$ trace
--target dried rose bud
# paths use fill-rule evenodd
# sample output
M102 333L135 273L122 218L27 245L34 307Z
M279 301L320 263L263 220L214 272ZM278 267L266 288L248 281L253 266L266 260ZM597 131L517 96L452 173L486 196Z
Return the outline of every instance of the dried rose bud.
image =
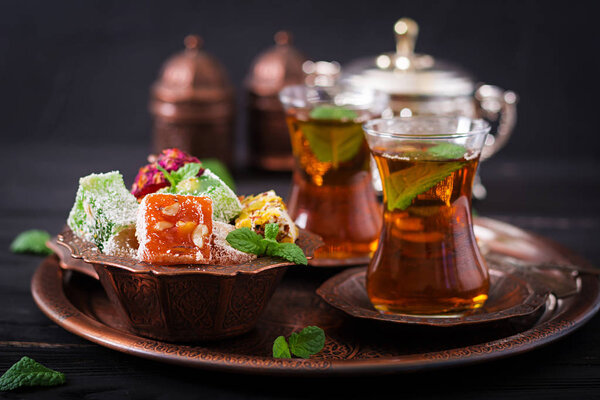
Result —
M132 186L131 192L139 200L149 193L153 193L164 187L170 186L162 172L155 165L159 165L169 172L175 171L184 165L190 163L200 163L200 160L176 148L162 150L156 161L140 168ZM204 170L200 169L198 176L202 175Z

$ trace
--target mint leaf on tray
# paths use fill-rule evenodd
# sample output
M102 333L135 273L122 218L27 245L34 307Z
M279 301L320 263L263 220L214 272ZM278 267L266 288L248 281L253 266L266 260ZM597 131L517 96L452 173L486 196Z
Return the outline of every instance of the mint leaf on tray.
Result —
M61 373L48 368L30 358L25 356L7 370L0 378L0 391L7 391L26 386L32 387L35 386L53 386L60 385L65 383L65 375Z
M32 230L28 230L21 233L14 239L10 246L10 250L14 253L26 253L42 255L48 255L53 253L46 245L46 243L51 237L48 232L41 230L34 229Z
M307 359L311 356L318 353L324 348L325 342L325 335L324 330L316 326L307 326L298 333L294 332L289 336L289 345L284 336L280 336L275 339L273 346L273 358L291 358L291 354L292 354L298 357Z
M273 344L273 357L276 358L291 358L291 356L288 344L284 336L280 336L275 339L275 340Z

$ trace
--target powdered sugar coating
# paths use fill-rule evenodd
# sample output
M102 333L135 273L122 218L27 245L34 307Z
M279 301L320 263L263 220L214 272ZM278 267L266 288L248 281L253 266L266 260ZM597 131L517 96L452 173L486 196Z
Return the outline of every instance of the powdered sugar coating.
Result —
M226 239L228 234L236 228L232 225L216 221L213 221L213 231L211 240L212 244L211 251L211 264L220 265L229 265L246 263L257 258L257 255L242 252L230 246Z
M110 244L114 237L124 230L131 229L135 227L138 204L135 198L125 187L122 176L117 170L102 174L93 174L80 178L75 202L70 212L67 223L74 233L82 238L95 244L101 251L105 252L107 244L110 251L117 251L117 242Z

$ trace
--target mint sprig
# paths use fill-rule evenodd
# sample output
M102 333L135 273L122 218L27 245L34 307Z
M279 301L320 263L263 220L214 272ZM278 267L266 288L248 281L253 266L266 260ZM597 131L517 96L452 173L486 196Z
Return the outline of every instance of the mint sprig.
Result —
M65 383L65 374L48 368L28 357L24 356L4 373L0 378L0 391L7 391L26 386L53 386L60 385Z
M273 358L291 358L291 354L301 358L307 359L311 356L320 352L323 348L325 344L325 335L324 330L316 326L308 326L298 333L295 332L290 335L288 344L284 336L280 336L275 339L273 346Z
M169 172L157 163L156 165L157 169L162 172L165 177L169 183L171 187L166 191L173 194L178 183L184 180L197 176L201 169L202 169L202 165L198 163L187 163L175 171Z
M34 229L32 230L28 230L21 233L13 240L10 246L10 250L14 253L25 253L43 255L48 255L53 253L46 245L46 243L51 237L48 232L41 230Z
M258 256L266 255L275 257L279 257L299 265L307 265L307 260L301 248L293 243L280 243L275 240L279 231L279 225L275 223L265 224L265 236L263 237L247 227L237 229L229 233L226 238L227 242L234 248L243 252L254 254Z

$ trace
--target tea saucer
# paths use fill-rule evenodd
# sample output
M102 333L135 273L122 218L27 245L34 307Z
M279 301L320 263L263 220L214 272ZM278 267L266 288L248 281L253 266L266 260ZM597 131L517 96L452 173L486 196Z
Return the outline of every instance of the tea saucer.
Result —
M530 281L524 276L515 271L500 269L490 269L490 287L488 299L483 307L465 315L442 317L415 316L398 314L383 314L373 307L368 297L365 285L366 275L366 267L360 267L347 270L334 276L321 285L317 290L317 294L330 305L354 317L403 324L425 325L440 327L447 327L486 323L532 315L545 305L550 293L547 288L535 282Z

